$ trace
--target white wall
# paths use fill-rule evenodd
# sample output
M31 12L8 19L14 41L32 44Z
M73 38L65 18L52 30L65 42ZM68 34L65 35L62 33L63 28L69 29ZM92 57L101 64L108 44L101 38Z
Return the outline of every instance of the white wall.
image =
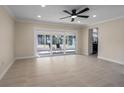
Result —
M16 53L15 53L17 58L26 57L33 57L35 53L34 48L34 30L39 29L51 29L53 32L54 30L60 32L58 31L62 31L67 32L65 31L71 32L75 32L78 36L79 34L79 28L76 27L75 29L74 26L62 25L63 24L58 25L60 24L41 24L37 23L21 22L16 22L16 30L15 35L16 33L15 37L16 35L16 42L15 40L16 44L15 42L16 47L15 45L16 49ZM79 42L77 45L78 48L77 49L78 54L80 51L80 49L79 51L80 47L79 48L80 44ZM79 40L77 35L77 41Z
M14 26L15 24L13 18L9 16L8 12L7 12L3 6L0 6L0 80L9 67L14 61Z

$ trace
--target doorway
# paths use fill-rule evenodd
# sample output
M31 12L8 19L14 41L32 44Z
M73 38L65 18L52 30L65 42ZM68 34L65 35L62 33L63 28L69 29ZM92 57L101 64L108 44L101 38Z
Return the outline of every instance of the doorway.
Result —
M98 54L98 28L91 28L93 29L89 29L89 55L93 55L97 56Z

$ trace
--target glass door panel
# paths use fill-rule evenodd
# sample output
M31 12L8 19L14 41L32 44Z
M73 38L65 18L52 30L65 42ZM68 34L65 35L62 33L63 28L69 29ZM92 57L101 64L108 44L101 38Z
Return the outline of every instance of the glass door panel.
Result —
M59 54L63 54L64 52L64 35L53 35L52 38L52 54L54 55Z
M66 54L71 53L75 53L76 49L76 36L74 35L67 35L66 37L65 44L65 48L66 52L65 50Z
M51 40L50 35L44 35L38 34L40 35L37 35L38 40L37 51L38 55L41 56L46 55L50 55L50 51L51 47L50 49L51 43L50 45Z

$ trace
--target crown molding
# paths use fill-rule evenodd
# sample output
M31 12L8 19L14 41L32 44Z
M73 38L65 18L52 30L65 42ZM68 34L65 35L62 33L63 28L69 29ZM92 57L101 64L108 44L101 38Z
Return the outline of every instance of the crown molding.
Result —
M17 22L22 22L35 23L46 24L50 24L54 23L55 24L61 24L66 25L70 26L68 25L76 27L82 27L80 28L88 26L92 26L104 23L109 22L123 18L124 18L124 16L120 16L118 17L107 19L102 21L96 22L92 24L88 23L90 24L79 24L73 23L75 24L71 23L73 24L69 23L65 22L66 23L59 22L45 21L41 20L43 21L33 20L29 19L31 20L23 19L16 19Z
M85 26L86 25L79 24L81 25L77 24L72 24L66 23L58 22L44 21L39 20L41 21L36 20L26 19L16 19L16 22L29 23L39 24L52 25L62 25L74 28L78 29L78 30Z
M39 20L26 19L16 19L16 22L24 22L37 23L50 24L50 23L59 24L69 25L74 26L81 26L86 24L79 24L73 23L63 22L51 21Z
M109 22L120 19L124 18L124 16L118 16L120 17L111 18L107 20L105 20L91 24L88 26L92 26L104 23Z
M7 5L3 5L4 8L10 16L14 19L16 19L15 15L14 14L9 8Z

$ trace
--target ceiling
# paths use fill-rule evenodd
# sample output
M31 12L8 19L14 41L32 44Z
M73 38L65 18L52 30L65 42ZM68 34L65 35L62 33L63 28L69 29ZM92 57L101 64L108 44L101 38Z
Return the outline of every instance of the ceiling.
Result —
M15 16L17 20L29 20L45 22L50 22L63 23L76 24L83 25L81 24L87 25L96 23L107 20L113 19L115 18L124 16L124 5L46 5L46 7L41 7L41 5L10 5L8 6L7 6L14 15ZM71 20L71 18L67 18L67 19L60 20L60 18L67 16L69 15L63 12L63 10L66 10L71 11L73 9L77 9L79 11L82 9L86 8L87 6L90 10L89 11L82 14L83 15L87 15L91 16L87 19L81 18L75 18L75 21L74 22L70 22ZM39 15L42 17L40 18L36 17ZM93 15L96 15L96 17L93 17ZM80 21L80 23L77 22Z

